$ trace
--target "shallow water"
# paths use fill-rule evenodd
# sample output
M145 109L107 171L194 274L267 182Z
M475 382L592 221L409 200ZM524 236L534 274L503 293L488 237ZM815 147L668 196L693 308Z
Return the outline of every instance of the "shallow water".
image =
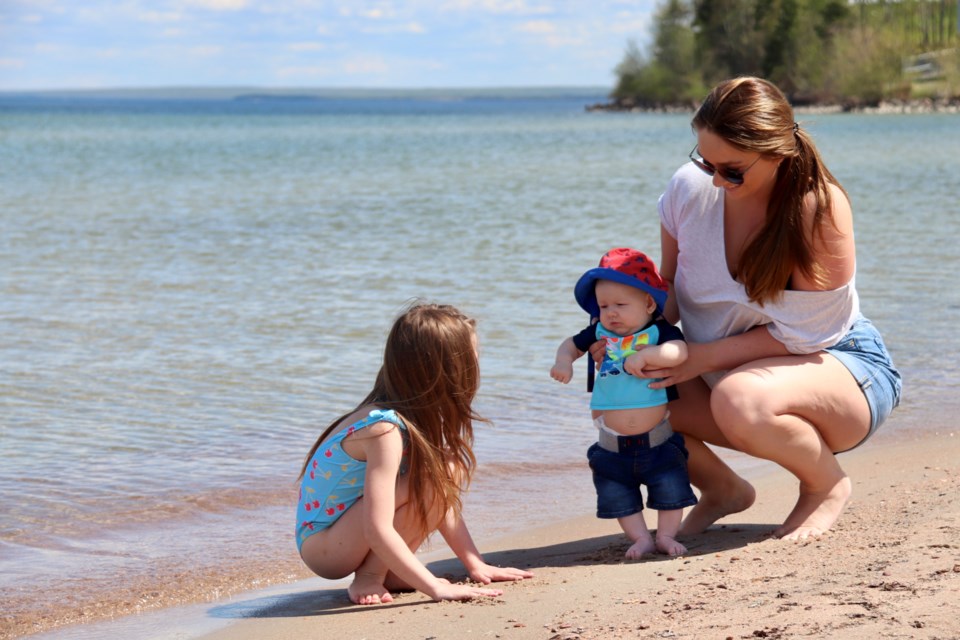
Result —
M572 385L560 387L547 376L557 343L585 320L572 298L573 283L608 248L627 244L659 256L656 198L694 143L686 115L585 114L583 106L601 97L554 97L546 99L419 100L340 100L301 104L165 101L26 101L0 97L0 578L0 592L18 616L49 608L142 599L189 588L185 575L229 576L235 581L289 579L296 564L293 528L295 480L303 456L323 426L365 394L377 369L386 329L405 303L416 297L455 304L479 319L483 377L478 407L494 424L477 427L478 478L468 497L468 516L478 539L592 510L593 494L583 455L592 438L581 367ZM950 423L960 406L953 322L960 307L953 275L960 265L957 156L960 125L957 115L801 115L854 204L858 245L858 283L864 311L882 331L907 383L903 403L884 431L909 437ZM196 580L199 592L217 582Z

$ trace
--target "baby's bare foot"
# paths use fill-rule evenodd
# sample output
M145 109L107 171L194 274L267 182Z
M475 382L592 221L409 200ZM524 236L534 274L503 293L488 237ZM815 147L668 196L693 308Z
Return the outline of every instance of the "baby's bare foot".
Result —
M650 538L646 538L635 541L633 545L626 551L625 556L627 559L634 560L640 560L644 555L655 553L657 549L654 541Z
M686 547L670 536L662 535L664 536L658 535L656 538L656 548L662 553L671 556L678 556L685 555L687 551Z
M805 491L802 485L798 500L793 510L781 526L774 531L774 535L783 539L797 541L820 536L833 526L843 511L852 493L852 483L848 477L844 476L832 487L826 491L820 492Z
M365 605L388 603L393 601L393 597L384 586L382 577L375 575L357 573L353 582L348 588L348 594L351 601L356 604Z

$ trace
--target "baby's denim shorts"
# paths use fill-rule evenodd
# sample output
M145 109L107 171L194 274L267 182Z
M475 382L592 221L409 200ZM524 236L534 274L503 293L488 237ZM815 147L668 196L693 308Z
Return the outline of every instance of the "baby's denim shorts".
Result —
M654 447L636 447L620 453L608 451L596 443L589 448L587 455L597 495L597 518L620 518L642 511L643 507L640 485L646 485L648 494L647 507L659 511L679 509L697 504L697 499L691 487L687 470L688 455L682 434L674 433L666 442Z
M881 336L870 320L860 314L855 321L848 333L834 346L824 350L840 361L853 375L865 396L871 412L871 422L869 434L857 446L867 440L889 416L892 411L900 402L902 387L901 377L894 365Z

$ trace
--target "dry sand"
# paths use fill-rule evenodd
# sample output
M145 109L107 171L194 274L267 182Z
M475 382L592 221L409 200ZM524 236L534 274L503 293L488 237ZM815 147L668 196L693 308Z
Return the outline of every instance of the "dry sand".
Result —
M281 640L302 638L404 640L489 638L555 640L626 638L960 638L960 435L928 433L911 442L882 445L871 443L840 458L854 482L854 497L834 530L817 540L795 543L771 539L768 532L788 514L796 495L795 480L778 470L756 480L758 504L700 535L684 539L690 555L674 559L659 557L629 563L621 557L627 546L615 523L584 516L511 537L484 549L487 562L531 569L537 577L520 583L505 583L502 598L462 603L433 603L419 593L400 594L392 604L367 607L350 605L344 589L307 589L275 599L259 610L255 599L240 605L250 615L204 637L208 640ZM434 573L462 581L463 568L449 557L429 564Z

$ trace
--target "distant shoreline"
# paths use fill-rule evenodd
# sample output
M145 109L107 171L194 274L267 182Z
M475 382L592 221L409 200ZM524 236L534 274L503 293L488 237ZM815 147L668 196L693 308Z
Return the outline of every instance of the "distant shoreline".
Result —
M927 98L923 99L882 101L875 105L829 104L811 104L794 106L794 112L808 114L847 113L870 114L901 114L960 113L960 96L950 98ZM628 101L615 100L611 102L591 104L584 107L587 112L692 114L696 108L696 104L668 105L650 107L640 106Z
M418 88L274 87L236 86L230 87L172 87L73 89L0 90L0 98L33 99L165 100L241 100L294 101L336 99L393 99L397 98L418 99L535 98L582 98L586 100L599 100L609 94L609 87L583 86L483 87Z

